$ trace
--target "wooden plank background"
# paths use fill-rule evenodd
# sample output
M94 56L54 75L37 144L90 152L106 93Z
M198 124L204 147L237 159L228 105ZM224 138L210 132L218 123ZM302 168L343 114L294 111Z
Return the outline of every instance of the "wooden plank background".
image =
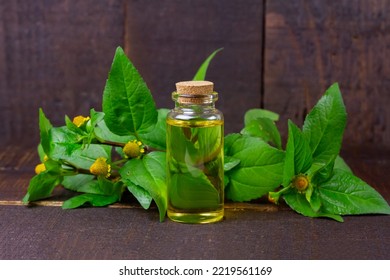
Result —
M151 89L159 107L172 107L170 96L176 81L190 79L204 58L216 48L224 47L223 52L216 57L209 69L208 79L214 81L221 97L218 106L226 116L226 132L239 131L243 123L243 115L247 109L259 106L281 113L280 129L286 136L286 121L289 117L300 125L308 110L332 82L339 81L349 115L344 148L373 146L380 148L390 148L390 112L387 108L390 103L390 64L386 61L390 54L390 2L386 0L365 1L361 0L346 1L326 0L303 1L259 0L208 0L122 1L106 0L77 2L68 0L12 1L0 0L0 147L16 143L34 147L38 141L38 108L42 107L55 126L63 124L64 115L88 114L89 108L101 109L101 96L116 46L123 46Z

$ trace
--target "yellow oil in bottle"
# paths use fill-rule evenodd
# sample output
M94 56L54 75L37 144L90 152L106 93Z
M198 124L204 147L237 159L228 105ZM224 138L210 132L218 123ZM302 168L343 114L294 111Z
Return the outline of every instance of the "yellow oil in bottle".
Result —
M167 117L167 174L168 196L168 216L172 221L187 223L208 223L220 221L224 215L224 185L223 181L224 177L223 164L223 141L224 135L222 119L214 120L204 120L200 119L190 120L181 120Z

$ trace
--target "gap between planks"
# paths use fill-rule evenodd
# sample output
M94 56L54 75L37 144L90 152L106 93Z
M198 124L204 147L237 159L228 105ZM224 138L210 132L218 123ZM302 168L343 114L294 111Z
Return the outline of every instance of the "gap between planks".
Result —
M224 206L225 210L238 211L242 211L246 210L264 212L274 212L279 211L279 207L275 205L269 204L262 204L240 203L229 203ZM62 207L63 201L44 201L30 202L29 204L25 204L21 201L15 200L0 200L0 206L26 206L24 207L33 206L58 207ZM141 206L119 203L115 203L106 207L110 208L129 209L138 208L142 208Z

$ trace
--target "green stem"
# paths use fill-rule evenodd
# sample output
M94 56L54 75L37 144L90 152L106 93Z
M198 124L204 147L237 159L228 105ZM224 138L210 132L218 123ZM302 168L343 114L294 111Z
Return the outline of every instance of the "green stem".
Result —
M136 137L137 141L141 141L142 143L142 141L139 136L137 132L135 130L134 135Z
M62 164L66 165L66 166L71 168L71 170L67 170L63 168L64 172L65 171L63 175L67 176L69 175L86 174L91 175L91 172L89 170L82 168L79 167L70 162L66 161L63 161Z
M117 147L124 147L125 145L125 143L121 143L108 140L103 139L95 135L95 138L102 144L109 145Z
M158 148L153 148L149 146L145 146L145 153L149 153L155 151L166 152L166 150L156 149Z
M269 198L270 198L275 202L273 203L278 204L278 202L281 196L291 190L292 188L291 184L277 192L269 192Z
M107 140L102 140L98 139L101 144L114 146L115 147L124 147L125 145L125 143L121 143Z

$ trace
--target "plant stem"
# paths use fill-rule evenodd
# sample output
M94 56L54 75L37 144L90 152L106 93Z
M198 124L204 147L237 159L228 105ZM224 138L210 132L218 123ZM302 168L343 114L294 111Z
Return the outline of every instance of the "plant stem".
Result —
M114 142L112 141L106 140L102 140L98 139L101 144L109 145L117 147L124 147L125 145L125 143Z

